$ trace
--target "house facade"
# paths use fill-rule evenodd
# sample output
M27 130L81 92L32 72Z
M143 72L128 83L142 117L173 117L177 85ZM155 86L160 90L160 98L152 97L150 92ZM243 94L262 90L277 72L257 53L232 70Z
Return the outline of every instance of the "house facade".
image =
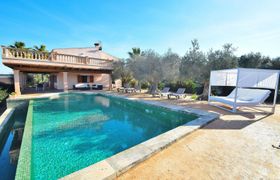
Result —
M49 74L49 78L48 87L52 89L65 91L73 89L73 85L80 83L88 83L89 85L98 84L102 84L105 89L111 89L112 85L112 80L111 76L113 68L113 62L119 59L103 51L100 43L95 43L93 47L83 48L62 48L54 49L50 52L40 52L36 51L11 48L2 46L2 63L7 66L13 69L14 75L15 94L20 95L27 87L27 74L34 73L45 73Z

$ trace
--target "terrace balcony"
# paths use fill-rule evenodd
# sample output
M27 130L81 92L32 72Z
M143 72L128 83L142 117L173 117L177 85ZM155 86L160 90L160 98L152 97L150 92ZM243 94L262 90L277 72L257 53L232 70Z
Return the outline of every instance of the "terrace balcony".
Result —
M42 71L42 67L46 72L51 72L63 70L63 71L68 70L87 70L91 71L93 70L105 72L110 72L113 68L113 62L112 60L92 58L92 57L72 55L59 53L53 51L51 52L41 52L30 50L25 50L13 48L5 47L2 46L2 61L5 65L14 69L25 70L37 72L38 71Z
M52 90L66 91L73 88L74 85L78 83L88 83L91 87L94 83L98 84L102 84L104 89L111 89L112 83L111 75L113 68L113 62L118 59L102 51L101 47L77 48L68 48L54 49L50 52L41 52L32 50L13 48L2 46L2 63L7 66L13 69L15 92L18 95L30 89L30 83L28 78L30 74L45 74L49 75L49 79L44 85ZM37 91L37 84L31 87Z

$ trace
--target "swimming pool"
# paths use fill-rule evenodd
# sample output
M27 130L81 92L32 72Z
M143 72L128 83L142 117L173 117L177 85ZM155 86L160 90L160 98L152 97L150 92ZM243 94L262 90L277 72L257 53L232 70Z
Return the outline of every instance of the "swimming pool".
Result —
M17 176L21 177L21 173L29 173L31 179L57 179L96 163L147 140L186 123L199 117L193 114L177 111L173 111L166 108L150 105L145 103L132 101L121 98L105 96L98 94L85 94L69 93L52 98L38 99L30 101L28 112L26 125L23 140L23 149L20 155L20 159L19 166L30 166L30 169L18 167ZM27 150L29 145L31 150ZM22 163L28 159L26 163Z
M17 109L13 111L13 113L4 129L4 132L1 138L1 133L0 136L0 179L3 180L12 180L15 178L16 168L19 152L21 142L21 138L23 130L25 120L26 112L27 107L23 107L21 108L17 108Z

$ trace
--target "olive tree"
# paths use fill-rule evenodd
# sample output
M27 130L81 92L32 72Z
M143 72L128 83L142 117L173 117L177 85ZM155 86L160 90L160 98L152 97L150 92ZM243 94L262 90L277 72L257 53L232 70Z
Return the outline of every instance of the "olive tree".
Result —
M115 80L120 78L122 81L122 85L129 83L133 78L131 70L128 68L124 60L118 60L120 61L115 61L113 64L113 66L112 79Z
M238 63L239 67L248 68L267 68L271 67L271 63L272 63L270 58L268 57L262 56L261 53L258 52L256 53L251 52L251 53L240 56L239 60L238 58Z
M199 45L198 40L195 39L191 41L192 45L190 49L187 51L185 55L182 59L180 67L180 75L181 79L190 79L194 81L202 82L205 79L206 71L207 60L205 55L200 49Z
M162 80L167 81L165 82L170 82L176 80L180 79L179 78L180 73L179 69L180 67L181 59L178 54L175 53L170 50L172 49L168 49L168 51L161 57L162 73Z
M131 71L132 71L134 78L135 78L139 81L146 81L153 85L157 87L157 84L162 80L163 72L162 73L161 59L159 55L155 51L151 50L147 50L142 52L141 56L138 56L133 58L128 61L128 66Z

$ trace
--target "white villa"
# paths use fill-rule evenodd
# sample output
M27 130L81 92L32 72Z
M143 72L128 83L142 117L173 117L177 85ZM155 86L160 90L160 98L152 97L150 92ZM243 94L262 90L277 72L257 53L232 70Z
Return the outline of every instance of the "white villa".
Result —
M13 69L14 75L14 80L15 92L18 96L26 88L27 82L27 73L46 73L50 75L49 82L49 88L56 90L62 90L66 91L73 88L73 85L80 83L86 83L91 86L94 84L102 84L104 89L111 89L112 83L111 75L113 68L113 62L119 59L101 50L102 49L101 43L95 43L94 47L80 48L64 48L54 49L50 52L41 52L29 50L16 49L2 46L2 60L3 64Z

